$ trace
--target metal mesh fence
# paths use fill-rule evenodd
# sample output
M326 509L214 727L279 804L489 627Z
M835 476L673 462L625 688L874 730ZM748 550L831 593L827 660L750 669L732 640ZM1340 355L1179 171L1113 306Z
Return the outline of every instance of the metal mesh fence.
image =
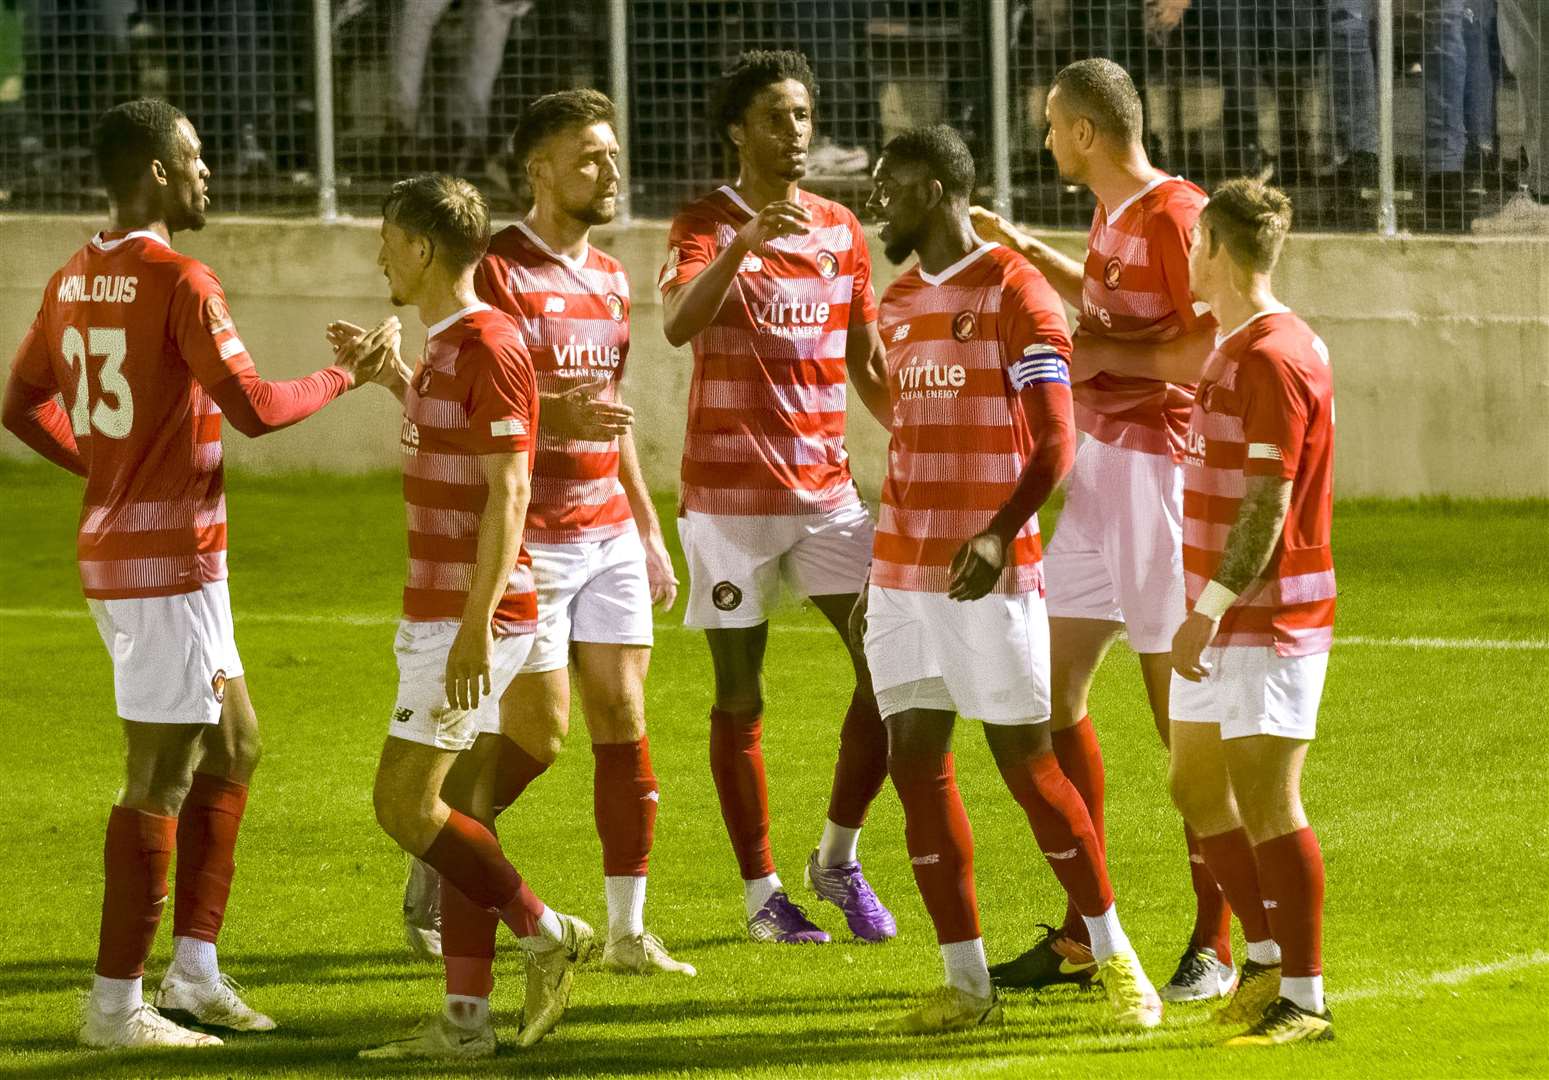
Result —
M525 194L504 142L523 106L538 94L578 84L623 89L629 96L628 164L634 213L661 217L736 169L706 113L714 78L748 47L797 47L810 57L819 82L818 139L809 158L809 187L859 207L870 167L889 136L911 125L945 120L964 132L980 164L981 196L1035 225L1085 227L1091 197L1059 176L1044 146L1046 88L1061 65L1083 56L1109 56L1129 69L1146 102L1148 147L1156 164L1206 185L1243 172L1265 175L1292 191L1301 228L1372 230L1388 224L1414 231L1543 229L1545 56L1549 0L833 0L333 0L0 0L0 208L99 211L107 205L89 159L91 123L111 103L141 94L167 97L191 116L203 136L217 211L316 213L334 190L344 210L370 215L390 181L423 168L456 171L481 184L501 211L523 206ZM331 59L332 111L318 117L318 35ZM621 79L610 74L610 22L623 28ZM318 149L319 121L330 119L334 170ZM1381 17L1389 8L1392 46L1385 54Z

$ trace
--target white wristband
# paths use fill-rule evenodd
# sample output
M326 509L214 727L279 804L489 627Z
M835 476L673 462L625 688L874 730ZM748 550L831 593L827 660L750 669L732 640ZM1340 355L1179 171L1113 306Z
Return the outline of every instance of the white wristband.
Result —
M1218 622L1239 596L1214 580L1210 580L1194 604L1194 612L1204 615Z

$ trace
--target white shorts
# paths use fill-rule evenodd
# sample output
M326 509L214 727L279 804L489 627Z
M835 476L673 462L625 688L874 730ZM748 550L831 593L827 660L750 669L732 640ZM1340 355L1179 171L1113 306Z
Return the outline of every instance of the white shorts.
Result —
M1280 657L1272 647L1214 646L1206 648L1201 658L1210 671L1208 678L1196 683L1172 674L1168 711L1175 722L1218 723L1222 740L1259 735L1273 735L1295 740L1311 740L1315 737L1317 714L1326 676L1329 654L1325 652L1295 657Z
M227 581L207 583L197 591L161 597L86 601L113 662L117 713L122 719L146 723L179 724L219 724L227 680L244 675L235 640Z
M872 553L874 528L868 509L858 501L821 514L794 516L711 515L689 510L677 523L689 571L690 586L684 625L703 628L745 628L762 624L776 603L782 579L800 596L855 595L864 587Z
M1131 648L1141 654L1169 652L1173 635L1186 613L1182 558L1182 468L1168 457L1118 448L1089 437L1080 446L1066 486L1066 501L1044 558L1048 611L1051 618L1077 618L1124 622Z
M643 546L633 525L624 534L604 540L567 544L527 543L537 588L538 626L533 648L520 672L526 674L562 669L568 664L570 642L650 646L653 642L652 607Z
M448 701L445 688L445 674L449 651L461 624L455 621L420 622L400 620L394 646L399 674L397 699L389 727L389 736L445 750L459 751L468 749L481 731L499 731L499 701L531 651L535 636L528 634L495 637L491 662L491 693L480 697L478 706L472 710L454 709Z
M1048 624L1043 600L1036 592L1017 595L992 594L975 601L958 602L938 593L899 590L870 586L864 646L880 712L885 717L910 709L932 709L954 712L971 719L1000 724L1045 722L1051 714Z

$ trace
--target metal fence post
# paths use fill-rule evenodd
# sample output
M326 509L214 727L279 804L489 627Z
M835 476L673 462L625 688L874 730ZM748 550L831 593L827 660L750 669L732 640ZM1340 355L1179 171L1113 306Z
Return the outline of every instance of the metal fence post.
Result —
M1394 0L1377 0L1377 99L1379 134L1378 159L1378 233L1384 236L1394 236L1397 230L1395 198L1394 119Z
M629 72L627 49L628 20L626 0L609 0L609 87L616 114L616 135L620 146L619 165L620 174L615 219L619 224L628 224L631 218Z
M330 0L313 0L314 24L317 150L318 209L320 219L327 224L338 219L337 206L333 86L332 23Z
M1010 143L1009 17L1007 0L990 0L988 7L990 23L988 36L990 96L989 129L992 169L992 207L996 213L1009 217L1011 210Z

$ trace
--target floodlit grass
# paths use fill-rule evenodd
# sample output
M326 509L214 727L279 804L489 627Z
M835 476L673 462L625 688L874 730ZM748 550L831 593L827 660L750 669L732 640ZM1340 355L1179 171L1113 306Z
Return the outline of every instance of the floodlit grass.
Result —
M1159 1032L1140 1035L1108 1031L1101 998L1067 992L1009 998L1004 1030L929 1041L873 1036L868 1029L940 980L934 937L910 876L897 798L885 790L861 840L867 874L898 916L901 938L888 946L772 947L745 939L740 886L705 761L711 672L702 639L663 616L647 698L653 757L663 789L646 922L702 973L697 980L632 980L583 971L566 1021L546 1042L455 1075L560 1074L1175 1076L1537 1076L1549 1071L1545 1001L1549 994L1549 715L1549 587L1544 504L1343 504L1335 521L1341 621L1305 794L1328 864L1326 972L1339 1039L1332 1045L1257 1052L1220 1051L1205 1007L1171 1007ZM451 1076L453 1072L354 1060L357 1049L395 1036L439 1006L440 971L407 955L398 914L404 859L373 823L368 790L396 687L390 646L403 572L402 512L395 477L235 476L229 483L232 583L238 638L267 743L238 851L239 873L221 945L223 965L282 1026L273 1035L231 1037L223 1050L147 1056L85 1054L73 1043L80 993L89 985L100 901L102 832L122 766L108 660L81 602L72 556L79 484L48 467L0 464L0 872L10 898L0 929L0 1074L22 1076ZM1111 866L1122 915L1154 980L1165 980L1184 944L1192 911L1180 824L1166 801L1163 757L1145 710L1135 658L1119 647L1103 668L1092 702L1107 761ZM776 859L793 894L821 826L849 675L838 644L815 612L793 607L779 614L769 642L766 737ZM991 959L1018 951L1064 902L972 724L959 725L959 773L976 834L979 893ZM604 925L599 847L593 830L590 757L579 716L567 752L501 822L505 847L548 904ZM521 971L508 938L497 965L496 1028L510 1041ZM148 990L166 966L168 926L147 969ZM813 906L815 919L837 934L838 910Z

